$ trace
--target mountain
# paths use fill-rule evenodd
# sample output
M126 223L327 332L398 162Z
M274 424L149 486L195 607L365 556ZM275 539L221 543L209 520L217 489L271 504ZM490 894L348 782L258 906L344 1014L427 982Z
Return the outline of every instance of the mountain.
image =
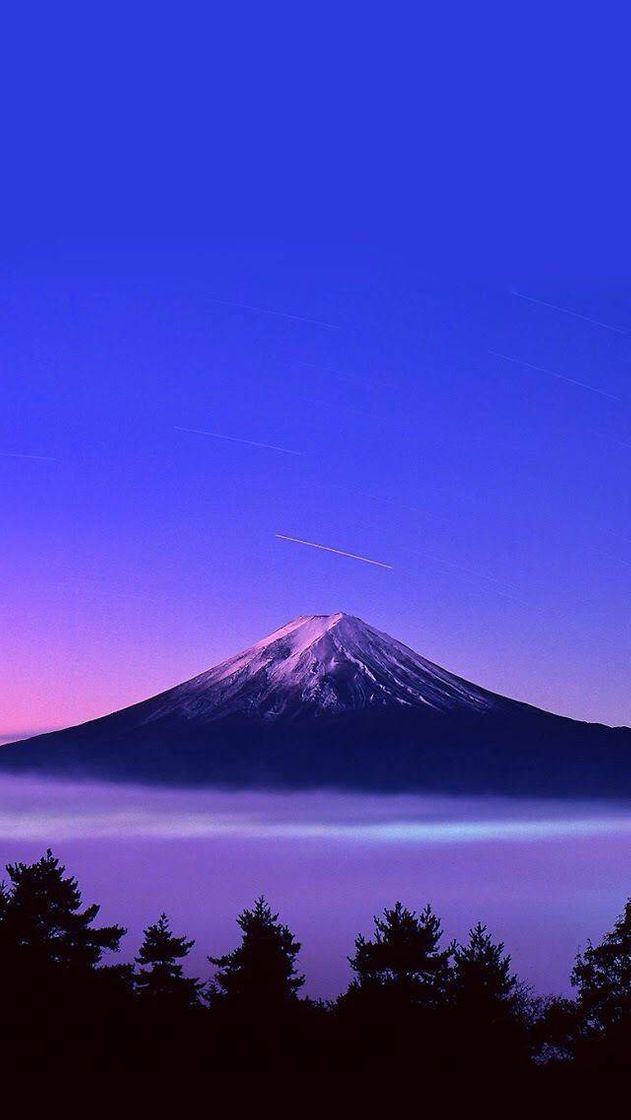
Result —
M379 791L422 789L438 791L568 796L625 796L631 793L631 730L577 722L495 694L457 677L357 618L341 613L298 617L247 650L152 698L86 724L0 747L0 767L10 771L31 771L132 781L287 788L330 787Z
M402 705L407 707L426 705L445 712L459 706L481 710L494 701L491 695L438 668L399 642L352 616L341 613L319 616L300 616L247 650L143 705L142 719L160 719L177 712L189 720L208 722L235 716L245 716L267 722L283 722L308 716L315 719L376 706Z

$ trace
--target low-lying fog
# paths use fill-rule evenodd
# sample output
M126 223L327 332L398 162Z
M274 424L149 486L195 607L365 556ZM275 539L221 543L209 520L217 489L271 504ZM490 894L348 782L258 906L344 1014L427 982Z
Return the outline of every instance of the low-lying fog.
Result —
M372 915L398 899L416 910L429 900L445 922L446 937L464 937L469 926L482 918L496 937L504 939L519 973L540 992L567 990L573 957L588 937L598 938L613 922L631 891L631 810L627 804L417 796L360 796L327 791L291 793L177 790L0 776L0 862L34 859L49 845L79 879L85 902L101 902L103 920L115 919L129 928L124 955L134 956L144 926L166 909L176 930L197 938L191 957L192 970L205 978L210 972L205 956L221 954L237 940L236 914L262 892L303 943L301 959L309 993L331 997L346 985L349 974L347 961L356 933L370 930Z

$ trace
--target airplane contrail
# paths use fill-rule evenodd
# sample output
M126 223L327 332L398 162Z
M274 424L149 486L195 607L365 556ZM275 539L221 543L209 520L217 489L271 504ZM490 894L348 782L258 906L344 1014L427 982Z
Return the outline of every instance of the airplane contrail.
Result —
M275 536L280 539L314 548L357 560L369 564L392 570L393 566L389 564L360 555L318 543L305 540L284 534L276 532Z
M59 461L54 457L27 453L23 453L11 451L0 451L0 455L10 457L14 457L45 461Z
M507 361L544 373L581 388L598 394L607 398L618 401L622 401L622 397L609 393L594 386L577 380L565 375L534 364L527 361L498 352L489 348L489 353L503 360Z
M254 305L213 297L207 297L211 302L264 314L275 316L337 330L341 329L339 326L331 323L289 313L282 311L269 309Z
M532 303L538 304L568 315L579 318L590 323L618 333L625 334L629 333L628 329L601 321L568 308L562 307L529 295L511 289L511 294L516 297Z
M174 430L193 434L197 434L213 438L247 445L280 452L293 455L301 455L301 452L274 445L249 440L207 431L178 426L174 426Z

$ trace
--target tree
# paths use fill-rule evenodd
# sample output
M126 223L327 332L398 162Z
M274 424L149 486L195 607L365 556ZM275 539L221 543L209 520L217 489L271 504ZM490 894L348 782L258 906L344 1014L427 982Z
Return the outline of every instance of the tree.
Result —
M429 904L418 915L397 902L393 909L385 909L382 918L374 917L375 934L371 940L359 935L355 942L355 955L348 960L356 976L355 987L388 989L418 1005L432 1006L438 1003L444 994L448 982L453 945L441 950L442 925Z
M95 926L99 905L83 906L78 882L49 850L33 864L19 863L7 865L8 881L0 889L0 1013L7 1060L43 1068L49 1067L66 1047L80 1067L97 1053L104 1062L126 1045L126 1014L130 998L131 969L128 965L106 966L101 963L105 950L116 951L126 930L117 925Z
M517 976L511 972L511 956L504 953L504 942L494 943L485 926L479 922L470 930L468 944L455 947L451 988L454 1000L463 1009L471 1009L472 1014L500 1020L517 1005L521 998L522 992Z
M202 986L198 980L184 976L181 962L188 955L195 942L182 936L176 936L172 933L166 913L162 913L156 923L146 928L142 945L136 958L136 962L140 967L135 977L135 985L142 998L158 1001L165 1005L187 1007L191 1006L196 1002Z
M450 970L451 945L441 949L442 925L429 904L418 914L397 902L393 908L384 910L382 917L375 917L373 938L358 936L355 941L355 954L348 959L355 976L344 996L337 1002L337 1016L340 1027L345 1064L370 1070L376 1061L384 1061L397 1067L409 1068L422 1058L433 1066L445 1050L444 1005Z
M278 914L274 914L262 895L256 901L252 910L244 909L237 919L242 935L240 946L219 958L209 957L210 962L217 968L213 988L214 998L234 1008L271 1015L296 1001L298 992L304 982L304 977L296 972L295 961L301 947L288 927L278 922Z
M529 1028L529 992L511 970L511 956L504 953L504 942L494 943L485 925L479 922L470 930L468 942L455 948L450 987L450 1001L454 1020L453 1027L455 1046L460 1061L479 1070L487 1066L502 1066L521 1064L527 1056Z
M573 986L577 988L577 1008L580 1030L576 1043L576 1050L584 1060L598 1064L628 1067L631 1048L631 899L629 899L622 914L600 943L594 946L590 940L584 952L577 955L571 978Z
M101 908L95 903L81 910L82 897L76 878L65 875L65 868L48 848L45 855L32 864L18 863L6 865L10 884L3 884L0 893L0 959L5 967L14 968L22 964L32 970L61 970L81 973L96 969L105 950L116 951L126 930L118 925L97 927L93 924Z

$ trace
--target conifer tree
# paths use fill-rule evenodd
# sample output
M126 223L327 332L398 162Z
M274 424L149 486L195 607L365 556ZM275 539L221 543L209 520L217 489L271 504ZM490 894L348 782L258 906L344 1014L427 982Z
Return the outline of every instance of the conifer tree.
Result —
M531 1003L527 989L511 970L511 957L504 952L504 943L492 941L485 925L478 922L470 931L467 944L456 947L449 991L452 1019L451 1032L455 1061L478 1071L498 1067L506 1070L521 1066L527 1061L532 1040Z
M0 958L5 968L21 964L32 969L61 969L77 972L93 971L99 964L105 950L116 951L126 930L118 925L97 927L93 924L101 908L95 903L81 910L81 893L76 879L65 874L65 868L48 848L46 854L32 864L18 863L6 865L10 884L3 884L0 893Z
M460 1008L467 1009L477 1016L492 1017L500 1020L517 1006L523 991L516 975L511 972L511 956L504 953L504 942L494 943L485 926L479 922L470 930L468 944L455 947L451 988L452 996Z
M244 909L237 920L242 933L240 946L220 957L208 959L217 968L213 989L215 1000L237 1009L271 1014L294 1003L305 978L297 973L295 961L301 947L288 927L278 921L278 914L274 914L262 895L256 901L252 909Z
M8 879L0 892L0 1026L7 1060L12 1047L15 1061L33 1062L35 1067L48 1068L68 1046L68 1056L79 1065L91 1059L96 1045L101 1058L115 1054L124 1043L124 1021L130 995L130 966L102 964L103 952L117 950L125 930L118 925L96 926L99 905L82 906L81 893L76 878L65 874L65 868L50 850L31 865L23 862L7 865Z
M357 977L353 986L365 989L388 989L415 1004L426 1006L437 1004L445 993L449 975L453 945L441 950L442 925L429 904L418 914L397 902L393 908L384 910L383 917L374 917L375 930L373 938L367 939L361 934L355 940L355 955L348 960Z
M180 962L187 957L195 942L173 934L166 914L162 913L157 922L147 927L144 933L144 939L136 959L139 969L135 976L136 988L143 998L186 1007L192 1005L196 1002L202 986L198 980L183 975L183 967Z

